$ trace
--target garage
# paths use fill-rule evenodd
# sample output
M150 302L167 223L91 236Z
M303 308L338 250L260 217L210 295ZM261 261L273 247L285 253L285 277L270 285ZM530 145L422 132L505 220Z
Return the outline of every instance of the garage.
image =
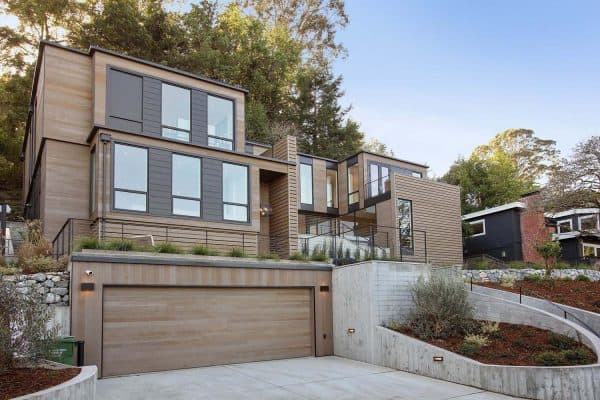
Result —
M223 364L308 356L315 355L314 312L314 289L310 287L205 287L105 286L103 290L102 335L102 375L107 376Z

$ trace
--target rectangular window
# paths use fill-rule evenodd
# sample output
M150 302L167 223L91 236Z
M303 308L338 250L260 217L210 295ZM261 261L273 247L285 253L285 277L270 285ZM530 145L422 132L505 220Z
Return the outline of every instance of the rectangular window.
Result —
M391 188L390 185L389 167L380 165L376 163L369 163L369 172L368 197L375 197L389 192Z
M359 202L359 173L358 164L355 164L347 168L348 176L348 201L349 205L355 204Z
M162 112L162 136L173 139L189 142L190 136L191 91L180 87L164 83L162 83L162 101L161 106Z
M557 222L557 231L559 234L564 233L572 232L572 222L571 218L566 220L562 220Z
M381 184L380 189L381 193L388 193L391 189L390 183L389 168L382 165L381 170Z
M369 197L374 197L379 195L379 166L376 164L370 164L369 167Z
M337 182L338 176L337 170L327 169L326 174L326 182L327 204L327 208L338 208L338 186Z
M90 213L94 213L96 210L96 201L97 203L96 194L96 182L97 178L96 157L96 150L94 146L90 154L90 175L89 180L90 178L89 195L90 196L89 203L89 209Z
M583 257L600 257L600 245L582 243L583 249Z
M199 158L174 154L172 156L172 213L176 215L182 215L200 217L201 203L201 161Z
M397 199L397 220L398 225L400 240L401 247L409 248L413 248L413 232L412 209L412 201L403 199Z
M248 167L234 164L223 163L222 167L223 169L223 217L225 220L247 222L248 218Z
M108 110L109 124L118 127L137 131L141 131L142 114L143 78L140 76L112 69L110 69L108 79L108 98L107 102Z
M209 95L207 100L208 128L208 146L231 150L233 150L234 129L233 124L233 101L222 98Z
M120 144L115 144L114 151L114 206L117 209L147 212L147 185L148 153L147 149L138 147Z
M598 215L589 215L587 216L583 216L578 218L579 224L579 230L582 231L587 231L600 229L600 227L598 223Z
M478 221L473 221L469 222L469 223L471 227L471 235L472 237L485 235L486 234L485 227L485 220L476 220Z
M300 200L302 204L313 205L313 186L312 165L306 164L300 164Z

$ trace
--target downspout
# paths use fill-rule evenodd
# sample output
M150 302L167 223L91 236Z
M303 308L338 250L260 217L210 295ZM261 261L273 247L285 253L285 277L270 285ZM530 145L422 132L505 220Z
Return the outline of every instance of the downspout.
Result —
M103 145L102 152L102 206L101 229L101 240L103 241L105 237L105 230L106 208L106 170L107 144L111 141L111 136L108 134L101 134L100 139Z

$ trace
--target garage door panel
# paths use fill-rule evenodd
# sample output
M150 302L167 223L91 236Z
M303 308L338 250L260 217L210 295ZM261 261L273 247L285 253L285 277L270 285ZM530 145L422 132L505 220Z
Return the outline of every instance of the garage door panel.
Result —
M314 354L314 342L311 290L307 288L220 288L106 287L104 291L103 376L201 366L282 358L309 356Z

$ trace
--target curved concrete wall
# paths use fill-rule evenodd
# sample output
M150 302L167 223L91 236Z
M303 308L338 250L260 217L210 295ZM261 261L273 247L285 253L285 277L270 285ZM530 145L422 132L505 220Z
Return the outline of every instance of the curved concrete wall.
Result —
M600 314L595 313L566 305L562 304L557 305L545 300L527 296L522 296L522 304L526 305L551 313L560 317L564 318L564 312L567 311L567 318L593 331L596 335L600 335ZM477 285L473 285L473 292L482 294L519 303L519 294L502 290L494 289Z
M15 400L94 400L96 392L97 369L96 366L83 366L81 370L80 374L68 381L54 387L30 394L16 398Z

